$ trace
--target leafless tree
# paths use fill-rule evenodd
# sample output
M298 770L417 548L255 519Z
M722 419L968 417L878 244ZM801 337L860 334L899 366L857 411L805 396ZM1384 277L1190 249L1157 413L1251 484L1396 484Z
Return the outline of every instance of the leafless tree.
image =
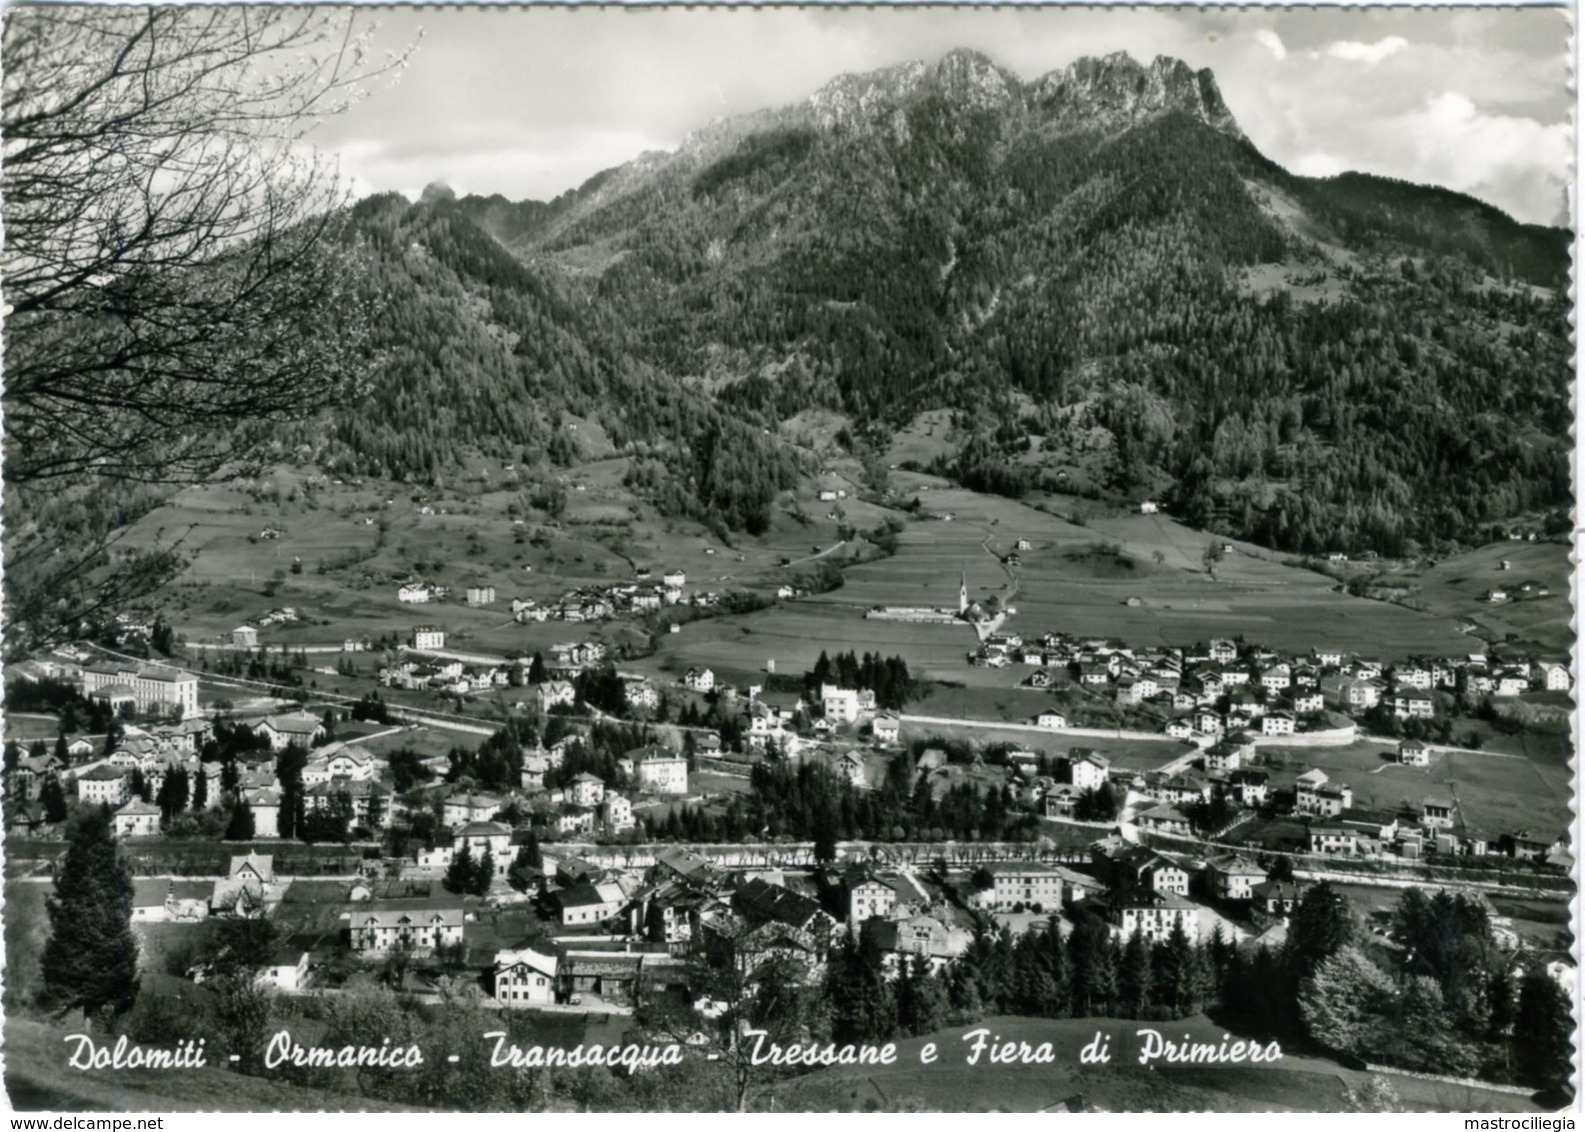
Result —
M347 186L335 164L314 153L305 136L316 122L349 106L376 76L394 73L406 56L375 60L349 9L237 7L13 7L5 20L0 189L3 193L5 330L4 411L9 639L49 636L150 591L183 563L179 537L125 556L117 532L138 486L201 483L246 464L282 420L303 419L355 391L369 373L369 307L357 292L357 249L346 233Z

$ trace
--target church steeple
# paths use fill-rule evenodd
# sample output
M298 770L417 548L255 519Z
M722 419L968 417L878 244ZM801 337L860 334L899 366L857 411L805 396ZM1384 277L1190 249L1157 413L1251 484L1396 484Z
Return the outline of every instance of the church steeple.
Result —
M966 579L966 572L960 572L959 606L958 611L960 615L966 613L968 608L968 599Z

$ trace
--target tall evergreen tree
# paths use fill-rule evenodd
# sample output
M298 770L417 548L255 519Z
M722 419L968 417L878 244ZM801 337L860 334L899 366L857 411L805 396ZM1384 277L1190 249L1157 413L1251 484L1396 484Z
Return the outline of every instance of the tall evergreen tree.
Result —
M1155 977L1152 959L1152 950L1137 929L1129 938L1123 949L1118 981L1122 1008L1130 1018L1145 1018L1150 1004Z
M207 769L203 763L199 761L192 776L191 805L193 810L201 812L208 807L208 795L209 787Z
M56 776L51 776L46 779L41 791L41 799L44 809L46 821L53 824L65 821L68 815L68 808L64 788Z
M1354 917L1346 899L1327 882L1323 881L1304 893L1294 912L1287 942L1287 955L1296 979L1302 979L1312 974L1319 965L1353 941L1356 933Z
M1514 1060L1525 1080L1548 1089L1566 1089L1570 1080L1573 1064L1573 1027L1569 997L1543 969L1526 972L1520 983L1517 1010L1513 1028L1515 1054Z
M472 894L483 897L488 894L495 878L496 865L493 853L490 849L486 848L473 868L473 874L468 889Z
M51 898L47 905L52 930L42 956L42 973L47 999L61 1012L78 1009L102 1021L130 1010L138 994L138 941L131 927L133 886L130 869L118 852L108 814L102 810L85 813L70 835L70 843Z
M255 835L255 818L252 808L246 800L239 799L233 806L225 835L225 840L246 841L252 840Z
M459 850L455 851L443 879L444 888L453 893L460 894L471 892L475 882L476 873L474 859L468 845L465 841Z
M166 773L156 797L161 814L162 827L167 826L173 817L184 812L187 806L189 791L188 774L184 767L173 767Z

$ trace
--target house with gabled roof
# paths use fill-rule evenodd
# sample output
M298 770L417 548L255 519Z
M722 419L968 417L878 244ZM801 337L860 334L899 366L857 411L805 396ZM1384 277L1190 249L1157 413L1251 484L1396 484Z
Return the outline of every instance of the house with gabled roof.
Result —
M555 954L543 954L531 948L495 952L493 998L502 1005L511 1008L547 1005L555 1002L558 958Z
M307 748L325 737L325 728L321 720L305 712L293 714L268 716L254 727L254 733L267 739L272 750L279 751L294 743Z
M464 939L465 912L461 906L425 903L414 907L358 907L350 914L350 941L354 951L377 954L404 948L418 954L430 954L436 947L460 945ZM391 902L404 905L410 902Z
M1192 833L1192 827L1190 821L1182 812L1170 805L1159 805L1138 815L1135 822L1143 829L1158 834L1187 837Z
M112 816L113 831L117 837L135 837L156 836L160 831L160 822L161 812L158 807L134 797L116 810Z
M1232 901L1246 901L1254 898L1254 887L1265 882L1268 875L1266 870L1241 855L1234 854L1215 858L1207 862L1206 873L1210 890L1217 899Z

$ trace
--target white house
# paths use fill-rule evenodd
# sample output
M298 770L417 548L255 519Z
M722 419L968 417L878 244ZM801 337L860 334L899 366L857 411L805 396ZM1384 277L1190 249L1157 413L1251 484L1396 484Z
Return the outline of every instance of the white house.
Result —
M620 832L631 828L635 825L632 804L628 799L619 794L607 793L601 805L601 817L605 825L614 832Z
M431 593L430 589L427 585L418 583L400 586L397 597L401 603L426 603L430 601Z
M471 792L467 792L446 798L442 808L442 821L448 827L455 828L475 822L490 822L501 808L501 800L493 795Z
M1116 915L1120 934L1126 939L1137 933L1148 943L1166 942L1172 935L1175 927L1180 927L1191 942L1197 940L1199 933L1198 907L1180 895L1136 890L1118 903Z
M591 774L581 773L573 779L568 791L568 800L575 806L590 808L600 805L605 793L605 785L601 779Z
M900 719L894 713L884 712L875 717L873 724L873 734L877 743L887 744L897 743L900 735Z
M159 833L160 811L158 807L135 798L122 805L114 814L112 820L115 835L119 837L134 837L153 836Z
M240 626L232 630L232 643L234 647L248 649L252 649L258 647L258 634L256 629L250 626Z
M1254 899L1254 886L1264 883L1267 878L1266 871L1244 857L1236 855L1214 859L1207 864L1207 872L1213 893L1219 898L1224 900L1243 901Z
M686 757L658 746L653 746L639 749L629 755L633 760L635 778L641 791L656 793L682 795L688 793L688 770Z
M435 626L419 626L414 629L412 639L412 648L419 650L439 650L445 647L445 631Z
M494 963L494 998L504 1006L513 1008L554 1003L558 961L556 955L545 955L530 949L497 951Z
M254 734L263 736L269 741L271 750L276 751L283 750L294 742L306 748L324 737L324 726L321 720L305 712L299 714L268 716L254 727Z
M1398 752L1398 760L1401 764L1420 767L1429 765L1430 747L1421 740L1410 739L1401 743Z
M684 675L684 684L689 690L702 693L712 691L715 686L715 676L712 670L706 668L702 669L691 669Z
M1077 791L1084 792L1106 785L1110 760L1105 756L1092 752L1087 752L1082 756L1070 761L1069 766L1071 783Z
M454 853L460 853L465 846L476 863L488 852L492 858L497 876L505 876L512 862L510 827L494 821L474 821L455 830L453 848Z
M1537 682L1549 691L1568 691L1571 686L1571 677L1567 666L1553 662L1539 662L1535 665Z
M857 720L859 713L859 698L856 690L846 689L833 685L821 685L821 700L824 718L835 724L851 723Z
M1040 713L1036 718L1036 725L1042 728L1051 729L1065 729L1067 725L1066 717L1062 713L1054 711L1046 711Z
M1285 711L1268 712L1262 719L1262 733L1269 736L1294 735L1296 723L1292 713Z
M540 711L547 711L552 707L559 705L570 705L575 702L576 692L572 684L564 681L548 681L536 687L535 696Z
M297 947L281 946L272 954L270 960L258 973L256 982L259 986L287 993L294 993L302 989L307 982L310 953Z

